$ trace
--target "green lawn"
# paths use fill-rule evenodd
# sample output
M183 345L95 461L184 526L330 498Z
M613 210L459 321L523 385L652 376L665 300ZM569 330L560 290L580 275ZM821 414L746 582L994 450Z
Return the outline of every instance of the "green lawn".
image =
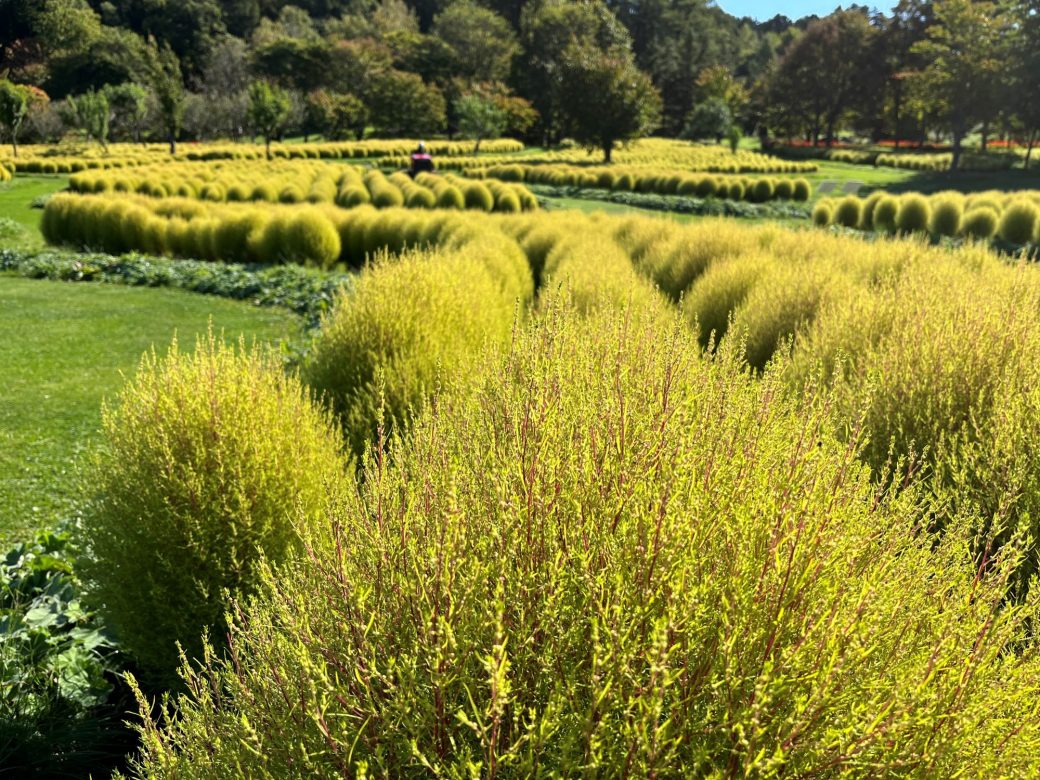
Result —
M986 190L1003 190L1040 189L1040 171L968 172L953 174L946 172L924 172L880 166L863 165L826 161L815 161L820 169L816 173L806 175L815 188L824 181L861 181L867 186L864 192L875 189L882 189L895 193L912 192L934 193L945 190L955 190L963 192L976 192Z
M300 333L296 317L282 310L256 308L243 303L180 291L30 280L0 275L0 442L0 542L10 543L70 512L77 495L75 472L84 454L96 442L102 398L111 397L134 370L142 354L153 346L164 352L175 333L184 347L193 346L196 334L205 333L211 317L215 333L222 331L227 339L245 338L275 343Z
M17 237L0 239L0 248L15 246L19 248L28 248L42 245L42 238L39 233L39 226L42 213L41 209L33 209L29 206L35 198L48 195L66 188L68 184L68 178L57 176L27 176L17 175L13 181L0 185L0 218L11 219L25 228L25 232Z

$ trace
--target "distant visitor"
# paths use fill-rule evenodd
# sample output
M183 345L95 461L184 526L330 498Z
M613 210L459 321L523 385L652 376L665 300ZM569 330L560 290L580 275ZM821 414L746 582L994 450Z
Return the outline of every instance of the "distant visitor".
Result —
M425 172L434 172L435 166L432 157L427 151L425 143L420 142L416 150L412 153L409 174L413 178L419 174Z

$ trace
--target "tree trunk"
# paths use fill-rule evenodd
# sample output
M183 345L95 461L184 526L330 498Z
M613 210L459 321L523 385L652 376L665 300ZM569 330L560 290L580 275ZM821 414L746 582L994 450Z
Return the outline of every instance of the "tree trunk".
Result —
M1028 171L1030 167L1032 152L1037 139L1037 131L1035 130L1030 133L1027 148L1027 153L1024 162L1024 170Z
M268 135L265 136L265 142L266 158L269 162L271 159L271 137Z
M902 117L902 87L901 82L897 80L896 83L893 107L893 115L895 138L895 148L899 150L900 146Z
M12 137L13 157L16 158L18 157L18 147L16 138L13 134Z
M951 164L950 169L951 173L956 173L959 169L962 152L962 144L964 131L956 126L953 131L953 147Z
M482 139L479 135L476 140L476 146L475 144L474 154L478 154L479 152L480 147Z
M174 130L170 129L168 133L168 138L171 157L176 154L176 134Z
M603 143L604 158L604 162L609 164L611 160L613 145L613 141L607 141Z
M987 151L989 130L989 125L988 120L982 124L981 139L981 151L983 152Z

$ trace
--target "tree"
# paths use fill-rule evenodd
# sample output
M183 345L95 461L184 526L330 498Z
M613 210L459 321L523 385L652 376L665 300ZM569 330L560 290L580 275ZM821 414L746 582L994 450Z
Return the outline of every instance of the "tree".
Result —
M30 102L30 93L27 87L13 83L5 79L0 81L0 127L3 127L11 142L14 157L18 157L17 137L25 118L28 113Z
M120 128L138 144L141 140L141 127L146 117L148 109L148 93L146 89L137 84L129 82L116 86L109 85L104 88L103 93L108 102L113 120L113 124Z
M720 97L712 97L695 106L688 119L683 133L683 137L695 140L711 138L718 142L730 133L731 128L735 127L733 116L728 103Z
M70 98L69 102L76 118L76 124L107 151L107 142L110 124L110 109L109 102L104 91L97 91L91 90L81 95Z
M305 117L305 131L317 132L332 140L342 140L353 132L360 140L363 136L368 117L368 112L362 101L354 95L329 92L325 90L317 90L306 96Z
M265 81L256 81L250 86L248 116L255 131L264 137L267 160L271 158L270 144L290 115L292 107L289 95L286 91Z
M256 75L262 79L277 81L285 86L303 91L329 85L330 73L330 47L325 41L283 37L275 40L255 50L253 61L253 68Z
M513 58L518 50L516 39L507 22L495 13L477 5L471 0L455 0L434 20L433 33L449 46L454 55L453 75L469 82L483 82L504 80L508 76Z
M1002 6L988 0L936 0L933 6L936 22L929 28L926 39L913 46L913 52L921 55L926 64L922 70L914 75L912 83L917 98L926 109L941 117L953 140L952 172L958 170L965 136L976 123L992 119L991 95L998 89L1005 70L1000 54L1006 32L1007 19Z
M442 131L446 122L446 103L443 95L437 87L423 83L420 76L392 69L373 76L362 97L367 105L373 122L379 131L390 136L418 135Z
M629 50L616 47L606 50L587 44L570 46L564 58L564 105L570 133L580 144L603 151L605 162L610 162L613 149L617 145L644 135L654 128L660 117L661 100L649 77L637 68Z
M630 39L626 30L602 2L595 0L579 3L562 0L546 0L526 6L521 18L521 37L523 54L516 68L520 94L528 97L539 114L542 139L545 146L559 141L563 130L565 54L571 44L595 46L605 49L630 46Z
M836 13L811 23L803 34L795 40L782 56L769 80L767 92L771 123L789 129L805 130L815 145L824 135L828 146L832 144L839 125L849 110L864 96L862 73L870 51L870 42L874 33L866 16L861 11L851 10Z
M1027 144L1027 150L1024 166L1028 171L1030 166L1034 148L1040 138L1040 0L1022 0L1017 8L1019 35L1015 42L1015 53L1012 61L1017 62L1015 87L1016 97L1014 112L1024 131Z
M149 58L148 77L158 107L162 126L168 140L171 155L176 154L176 144L185 110L186 94L177 57L169 46L164 43L161 47L151 38L148 46Z
M479 152L481 141L485 138L500 136L505 129L508 119L505 112L492 96L478 92L464 94L456 103L455 108L461 133L476 140L474 153Z

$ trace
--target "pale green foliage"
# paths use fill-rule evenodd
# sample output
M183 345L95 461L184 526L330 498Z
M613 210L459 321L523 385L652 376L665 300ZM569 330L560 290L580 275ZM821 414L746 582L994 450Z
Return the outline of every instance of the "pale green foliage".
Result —
M342 421L347 438L358 452L364 451L376 433L380 420L389 426L406 422L412 409L431 393L466 376L475 354L486 341L500 343L507 339L513 324L517 291L502 283L501 265L511 266L530 276L526 261L516 245L490 237L442 254L409 253L392 261L385 258L361 274L350 292L342 295L326 320L305 371L308 382L326 397Z
M168 683L178 665L178 641L191 657L199 657L204 629L218 642L224 633L225 589L238 596L255 590L261 557L278 564L299 548L299 530L321 535L326 492L343 475L337 435L296 380L286 375L278 361L254 349L226 347L212 336L199 342L193 354L182 353L175 342L167 356L146 355L136 375L104 415L105 445L90 467L85 486L90 497L80 535L85 554L81 569L102 617L150 679Z
M141 778L269 776L291 771L302 776L608 776L624 766L633 777L732 776L801 778L826 767L832 776L952 776L967 766L980 775L1029 776L1036 773L1040 723L1034 716L1040 684L1035 654L1021 649L1035 606L1003 603L1010 560L996 559L984 578L966 558L963 529L952 527L942 542L920 531L913 488L896 497L880 495L856 459L856 444L835 441L825 397L787 395L777 373L752 382L727 355L705 361L690 335L632 311L601 310L588 319L551 304L537 327L519 333L506 355L491 355L472 392L463 389L422 413L409 438L368 463L360 486L346 489L330 516L337 542L298 562L292 573L269 578L269 593L234 628L234 662L211 659L202 671L184 670L189 694L160 726L146 713Z

